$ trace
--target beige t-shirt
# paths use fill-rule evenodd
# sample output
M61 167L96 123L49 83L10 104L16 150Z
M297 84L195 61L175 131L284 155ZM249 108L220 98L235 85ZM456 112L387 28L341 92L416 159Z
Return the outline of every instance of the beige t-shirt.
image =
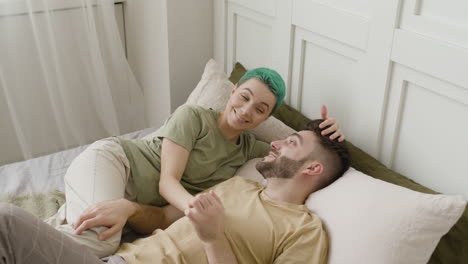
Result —
M269 198L262 192L264 187L257 183L241 177L237 176L214 187L214 191L222 199L225 210L225 233L233 251L239 263L326 263L328 250L328 239L319 217L311 213L306 206L274 201ZM202 264L208 262L201 242L187 217L183 217L165 230L157 230L149 237L138 240L130 244L123 244L116 254L120 255L129 263L193 263Z
M159 194L160 164L161 143L163 138L168 138L188 150L190 153L187 165L181 179L181 183L187 191L194 194L207 189L233 176L236 170L247 161L252 158L261 157L267 154L270 148L268 144L257 140L251 133L241 133L238 144L232 143L225 138L217 126L217 120L218 112L193 105L183 105L177 109L164 125L159 137L149 140L127 140L122 138L118 139L130 163L130 169L137 195L137 202L159 206L167 205L167 201Z

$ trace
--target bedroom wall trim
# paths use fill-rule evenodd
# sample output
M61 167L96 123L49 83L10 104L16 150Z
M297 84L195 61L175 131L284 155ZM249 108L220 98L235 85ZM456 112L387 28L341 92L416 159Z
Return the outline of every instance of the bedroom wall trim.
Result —
M364 51L367 49L367 46L369 34L369 19L362 16L358 15L312 1L302 0L300 1L295 1L294 7L292 24L299 25L310 31L339 41L343 43L357 48Z
M240 6L234 3L233 2L230 6L228 13L228 20L227 25L228 29L227 42L227 72L231 72L234 64L240 59L236 51L240 49L244 50L248 50L248 45L250 45L247 39L238 39L239 23L243 20L249 20L245 22L252 24L250 25L261 27L268 31L272 33L274 21L274 18L264 14L251 9ZM266 49L272 47L269 45L265 45ZM271 38L266 39L266 41L270 42ZM265 60L268 60L272 58L262 58ZM252 50L252 52L256 52L258 55L257 51ZM242 44L242 47L238 46Z
M10 16L25 15L29 13L43 13L43 3L39 1L31 1L29 2L31 5L23 1L13 1L1 2L0 0L0 18L6 16ZM50 6L48 10L61 11L79 8L83 6L83 4L81 1L71 0L49 0ZM95 6L98 0L87 1L87 5ZM126 2L126 0L114 0L114 3L117 4Z
M468 53L464 48L435 39L412 33L405 30L395 29L394 41L392 49L392 60L399 63L426 73L433 75L457 85L468 88L468 74L466 74L468 67Z
M383 163L390 168L406 175L411 175L412 179L438 191L449 194L462 194L468 198L468 180L465 175L468 168L466 161L467 153L465 136L468 128L463 120L468 114L468 89L437 78L429 74L395 63L393 71L384 129L380 158Z

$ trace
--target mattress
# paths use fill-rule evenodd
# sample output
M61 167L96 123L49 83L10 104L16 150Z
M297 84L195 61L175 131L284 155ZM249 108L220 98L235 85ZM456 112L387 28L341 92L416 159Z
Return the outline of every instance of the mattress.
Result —
M11 193L16 194L46 193L53 190L57 190L64 191L64 176L68 167L71 163L88 145L84 145L79 147L39 157L24 161L8 164L0 167L0 196ZM129 139L135 139L147 136L156 131L156 128L149 128L122 135L122 137Z

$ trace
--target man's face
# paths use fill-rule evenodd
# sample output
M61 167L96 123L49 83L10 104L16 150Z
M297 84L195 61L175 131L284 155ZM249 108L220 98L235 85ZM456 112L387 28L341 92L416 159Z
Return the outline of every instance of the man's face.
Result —
M275 141L271 143L271 150L268 156L265 157L257 163L256 168L265 178L292 178L303 166L305 162L311 159L311 154L316 147L316 137L314 133L310 131L301 131L294 134L283 140Z

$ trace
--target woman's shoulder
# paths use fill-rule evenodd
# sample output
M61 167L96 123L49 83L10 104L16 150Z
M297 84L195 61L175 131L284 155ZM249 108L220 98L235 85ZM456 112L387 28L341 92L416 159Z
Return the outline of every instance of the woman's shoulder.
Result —
M196 115L200 117L202 119L207 118L211 120L212 118L217 116L218 112L210 108L206 108L202 106L190 104L183 104L185 105L181 105L178 110L186 112L190 112L194 115Z
M188 118L192 118L210 115L213 110L210 110L202 107L198 105L187 104L183 104L177 108L171 116L185 116Z
M203 107L199 105L191 104L184 104L180 106L179 105L178 110L184 110L201 111L208 111L208 109Z

